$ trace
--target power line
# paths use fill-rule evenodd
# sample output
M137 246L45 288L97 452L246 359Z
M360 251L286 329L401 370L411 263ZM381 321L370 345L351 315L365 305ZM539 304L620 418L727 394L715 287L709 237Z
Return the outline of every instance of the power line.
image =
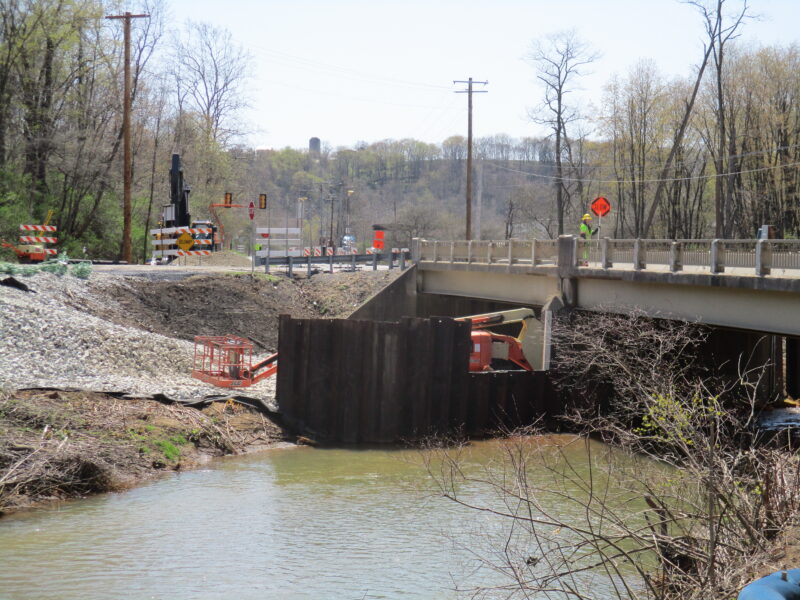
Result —
M571 178L552 176L527 172L490 163L489 166L506 171L518 173L531 177L552 180L559 180L573 183L594 184L630 184L635 183L640 184L647 183L672 182L702 180L712 179L725 176L747 174L772 170L782 168L788 168L800 166L800 162L796 162L782 165L775 165L761 168L741 170L729 173L704 175L658 179L651 179L629 180L621 179L603 180L593 179Z
M257 53L283 61L294 68L299 68L317 72L321 71L327 74L353 79L391 85L444 90L449 88L445 86L423 82L405 80L387 77L335 65L328 64L278 51L251 45L247 45Z

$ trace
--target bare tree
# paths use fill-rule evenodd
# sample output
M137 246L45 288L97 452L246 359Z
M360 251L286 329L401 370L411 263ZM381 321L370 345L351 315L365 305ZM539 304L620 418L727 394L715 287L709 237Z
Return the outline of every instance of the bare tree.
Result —
M687 3L696 7L702 15L708 39L709 46L713 48L713 55L715 74L717 133L718 137L716 151L710 146L714 156L716 172L715 187L715 203L716 237L727 237L731 231L726 219L726 210L732 203L733 181L729 172L726 150L730 133L726 119L725 97L723 83L725 50L728 42L738 37L741 26L749 16L747 0L741 0L740 8L731 16L724 14L728 0L691 0Z
M492 589L473 590L475 597L502 591L504 597L536 598L693 600L733 597L747 580L753 560L765 556L776 533L789 523L800 506L800 463L794 454L770 448L751 432L762 369L741 365L741 382L725 383L698 372L694 358L705 333L691 324L653 321L634 313L627 316L575 314L554 328L560 384L573 395L591 394L593 386L602 385L604 395L613 395L613 404L589 402L571 416L572 423L608 442L604 447L589 441L589 436L568 439L531 436L535 429L512 433L502 444L501 459L479 466L466 462L459 448L441 450L426 463L441 494L450 500L482 512L490 521L486 529L495 533L484 548L472 547L473 552L502 579ZM476 488L490 490L490 494L475 494ZM584 446L577 456L573 446Z
M703 16L705 23L708 40L704 48L704 55L696 76L695 83L685 105L684 116L675 134L672 147L663 167L654 199L648 214L644 229L643 237L647 236L653 221L656 211L666 189L667 182L673 162L679 152L682 141L688 127L695 102L709 58L713 55L717 73L718 111L724 110L724 99L722 95L722 70L724 45L730 40L737 36L737 31L747 16L748 6L746 0L742 0L742 10L728 21L723 13L727 0L687 0L687 4L697 7ZM718 124L721 129L719 141L719 157L716 162L717 176L715 192L716 236L723 237L724 213L724 202L722 196L722 179L725 166L722 162L725 144L724 117L719 117Z
M535 42L527 58L536 69L538 79L544 84L545 92L543 103L531 112L531 117L534 122L548 126L551 130L555 141L555 163L556 177L555 181L556 207L559 235L564 234L565 194L563 156L568 144L568 125L579 118L577 110L566 101L566 97L571 91L574 80L582 75L582 68L598 58L598 54L593 52L588 45L578 39L575 30L557 33Z
M247 106L244 87L249 75L250 55L234 41L230 32L206 23L188 22L184 37L176 40L174 46L175 61L177 66L174 76L178 86L179 104L200 116L202 129L207 139L224 146L239 132L236 122L239 112Z

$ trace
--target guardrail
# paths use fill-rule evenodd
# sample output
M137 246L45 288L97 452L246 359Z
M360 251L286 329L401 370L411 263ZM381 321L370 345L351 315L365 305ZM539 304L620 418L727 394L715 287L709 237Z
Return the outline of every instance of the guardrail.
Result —
M386 265L390 270L396 268L405 270L411 257L409 251L402 251L359 255L355 254L322 256L304 256L300 257L288 256L277 257L273 256L268 258L258 257L256 265L264 267L265 272L269 274L271 266L285 266L288 276L292 275L295 269L300 269L304 266L309 274L315 269L326 266L332 274L335 264L355 272L358 264L369 267L373 270L377 270L379 266Z
M562 266L578 269L619 269L705 272L715 274L730 272L746 275L766 276L778 271L797 271L800 276L800 240L736 240L706 239L696 240L604 239L587 241L573 236L563 236L557 240L448 241L415 239L412 257L417 262L488 265L511 269L515 267Z

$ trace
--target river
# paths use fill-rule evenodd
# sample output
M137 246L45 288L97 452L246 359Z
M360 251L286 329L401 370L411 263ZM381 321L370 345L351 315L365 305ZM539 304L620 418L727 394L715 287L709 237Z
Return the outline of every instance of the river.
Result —
M222 599L442 599L459 597L454 588L491 583L498 575L481 569L473 551L491 525L482 515L439 496L433 491L418 450L376 450L291 448L217 461L203 468L167 477L127 492L107 494L0 519L0 598L23 599L167 598ZM476 464L492 460L498 453L498 442L477 442L469 448L468 462ZM476 487L462 491L478 500L490 501L491 490ZM585 459L583 444L574 444L571 460L576 464Z

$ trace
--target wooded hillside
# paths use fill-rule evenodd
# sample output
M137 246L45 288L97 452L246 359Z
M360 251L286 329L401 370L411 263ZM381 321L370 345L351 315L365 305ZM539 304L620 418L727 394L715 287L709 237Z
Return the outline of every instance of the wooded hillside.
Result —
M800 228L798 195L800 152L800 47L738 46L737 35L749 17L745 6L732 0L693 3L707 28L706 51L682 78L669 80L645 59L607 83L602 105L588 108L570 104L584 65L601 59L569 32L535 41L528 61L542 84L542 97L529 99L530 116L550 133L538 139L501 134L474 140L473 238L549 237L576 232L578 221L596 195L607 196L615 208L603 224L603 235L613 237L752 238L761 224L775 225L779 237L797 237ZM412 139L363 142L313 153L306 149L256 150L241 143L250 126L241 119L251 58L224 30L199 22L167 28L163 2L149 0L126 10L151 16L132 21L133 245L136 260L146 260L150 247L146 232L158 222L162 205L169 202L168 172L171 153L181 153L187 182L191 185L190 208L193 218L209 218L208 206L230 191L244 205L262 193L269 195L270 219L276 225L303 212L305 243L338 242L349 226L362 248L371 245L373 223L392 227L392 244L406 245L413 236L463 239L467 141L457 134L435 145ZM20 223L41 223L52 208L61 248L74 256L119 258L122 244L122 26L105 16L122 13L119 3L96 0L0 0L0 237L15 241ZM248 236L246 210L225 213L226 232ZM266 226L266 214L258 213L257 222Z

